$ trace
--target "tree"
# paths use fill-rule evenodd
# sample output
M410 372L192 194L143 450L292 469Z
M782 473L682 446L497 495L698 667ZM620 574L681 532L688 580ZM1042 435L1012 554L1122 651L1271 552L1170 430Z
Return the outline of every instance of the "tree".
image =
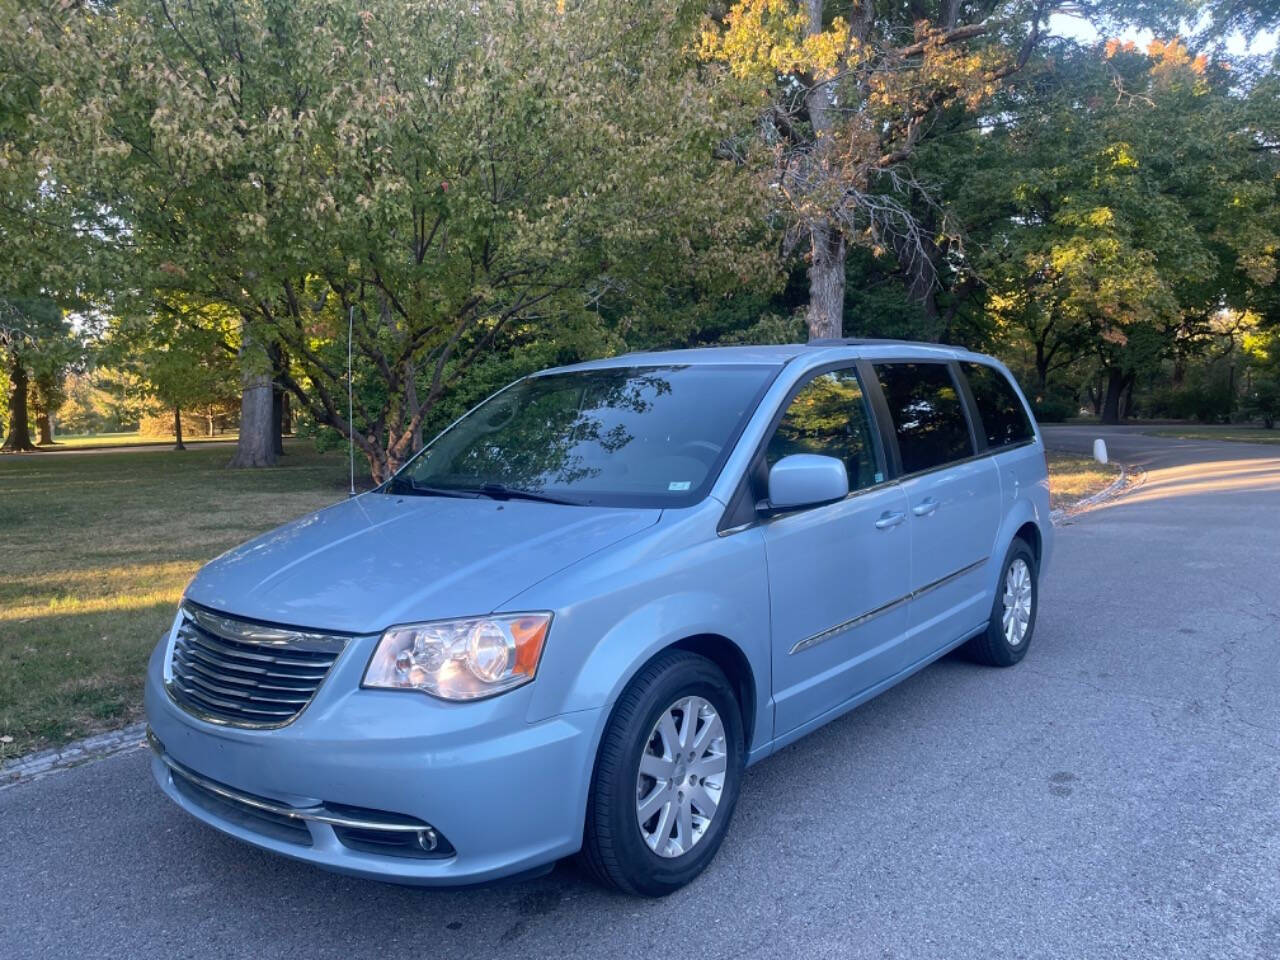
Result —
M0 301L0 359L4 362L9 383L9 430L2 447L8 451L31 451L37 449L31 437L29 397L34 368L36 377L53 376L48 371L55 368L65 353L70 329L57 305L47 298L11 298Z
M46 354L44 360L35 371L31 385L31 406L35 415L40 445L50 445L54 443L53 432L53 419L67 399L63 384L70 358L76 351L77 344L69 334L65 339L67 353L62 357L53 358Z
M913 299L924 302L945 252L936 238L947 231L933 191L912 172L911 160L941 113L962 106L974 109L1029 59L1053 4L1049 2L882 2L854 0L847 19L822 0L737 0L720 23L703 32L702 54L706 60L724 65L746 100L760 107L758 128L765 152L764 177L788 223L791 237L807 241L809 281L808 327L811 339L842 334L847 252L851 243L892 252L909 274Z
M137 374L144 394L163 404L172 414L176 450L183 450L182 411L231 401L235 397L240 380L234 341L238 319L224 307L176 299L156 303L154 311L140 316L118 316L112 319L108 337L98 356L109 366Z
M1263 330L1249 333L1243 339L1243 346L1247 359L1249 379L1244 402L1244 413L1262 420L1265 428L1273 430L1280 415L1280 330Z
M37 122L59 181L90 185L103 204L102 226L128 224L115 235L116 286L221 303L240 317L245 391L241 430L255 463L271 460L260 425L269 422L272 378L316 421L352 437L380 480L412 454L436 405L496 348L540 337L599 346L648 316L646 304L679 287L711 300L773 274L758 203L729 186L734 171L714 161L713 148L739 121L700 85L691 48L700 10L691 2L469 3L305 0L292 4L222 0L198 6L124 0L109 9L25 12L21 21L41 57L58 62L59 83L43 88ZM350 321L355 365L355 421L346 412L346 330ZM289 362L272 365L278 348Z
M1055 43L975 121L939 131L921 153L920 168L936 178L966 242L951 279L957 287L973 276L972 292L995 327L985 335L1003 350L1025 350L1040 393L1047 391L1050 379L1088 356L1104 381L1097 401L1103 418L1114 423L1138 376L1169 360L1208 348L1217 338L1218 317L1224 308L1242 312L1274 284L1277 236L1274 157L1256 148L1259 137L1236 75L1175 42L1154 42L1147 51L1115 42L1086 49Z

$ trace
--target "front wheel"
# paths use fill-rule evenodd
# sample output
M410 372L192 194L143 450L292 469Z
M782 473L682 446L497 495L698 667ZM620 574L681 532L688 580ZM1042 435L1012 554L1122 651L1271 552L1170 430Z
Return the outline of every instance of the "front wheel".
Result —
M1038 606L1038 574L1035 556L1029 545L1022 539L1015 539L1006 556L987 629L969 641L965 649L972 659L993 666L1013 666L1025 656L1033 636Z
M637 675L620 698L602 740L590 790L584 835L583 859L589 871L602 882L633 894L657 897L671 893L694 879L713 859L729 825L738 796L744 764L744 739L739 704L724 674L709 660L688 652L674 651L660 655Z

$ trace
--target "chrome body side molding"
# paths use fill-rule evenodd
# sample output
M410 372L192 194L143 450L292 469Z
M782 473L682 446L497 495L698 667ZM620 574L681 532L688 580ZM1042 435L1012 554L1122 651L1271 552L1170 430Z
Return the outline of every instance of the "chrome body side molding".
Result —
M991 559L987 556L964 567L874 609L798 641L789 651L789 655L800 653L847 631L931 591L939 588L985 565Z

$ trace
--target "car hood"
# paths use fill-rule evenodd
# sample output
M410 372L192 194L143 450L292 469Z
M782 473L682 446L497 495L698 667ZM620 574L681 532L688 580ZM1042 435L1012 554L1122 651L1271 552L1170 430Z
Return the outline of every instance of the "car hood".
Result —
M573 506L525 501L382 495L373 492L332 506L266 533L220 556L199 571L185 594L192 601L237 616L295 626L356 633L373 633L397 623L489 613L542 579L658 521L661 510Z

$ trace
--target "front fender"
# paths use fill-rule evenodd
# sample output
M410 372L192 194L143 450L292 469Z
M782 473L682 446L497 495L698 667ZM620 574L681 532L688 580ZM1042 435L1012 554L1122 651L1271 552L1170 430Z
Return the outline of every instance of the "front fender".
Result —
M772 712L768 710L770 666L766 635L744 645L725 631L725 597L709 593L687 592L662 598L634 611L617 624L600 640L584 663L576 684L577 690L590 701L612 706L642 667L664 650L692 637L711 635L723 638L735 647L750 665L756 702L750 707L757 720L752 738L753 747L763 727L770 734Z
M633 676L658 652L688 638L708 634L727 638L740 650L752 672L756 698L752 747L772 737L769 592L763 545L759 530L748 530L720 538L712 530L709 536L679 538L683 543L643 541L576 567L570 575L556 578L518 597L517 606L557 611L538 672L529 718L533 722L566 712L612 706Z

